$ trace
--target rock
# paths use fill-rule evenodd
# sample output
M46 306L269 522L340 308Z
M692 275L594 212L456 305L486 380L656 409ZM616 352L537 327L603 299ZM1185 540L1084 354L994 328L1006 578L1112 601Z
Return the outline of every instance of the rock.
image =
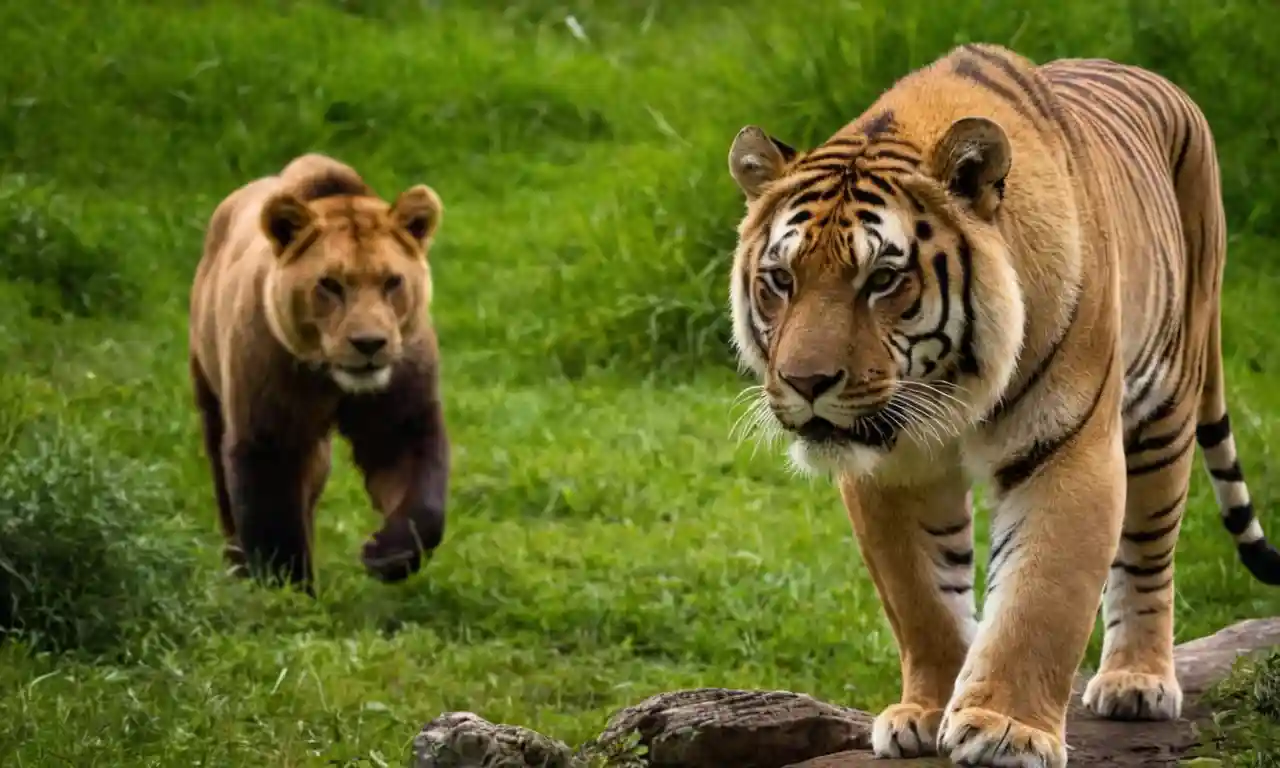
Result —
M450 712L441 715L427 724L414 740L412 768L571 768L572 753L567 745L531 730L517 726L491 723L471 712Z
M1225 628L1211 635L1178 645L1175 649L1175 659L1178 678L1185 694L1197 697L1226 677L1236 659L1240 656L1280 646L1280 618L1262 618L1243 621Z
M649 765L662 768L682 766L736 766L740 768L773 768L812 757L870 746L870 716L862 712L821 702L807 695L780 691L753 691L712 688L678 691L656 695L614 714L600 738L604 740L619 738L634 730L640 733L640 742L649 748Z
M782 691L758 691L711 688L661 693L615 713L596 742L609 742L635 732L649 751L644 764L658 768L875 768L951 766L946 759L875 760L869 752L871 714L816 700L805 694ZM1127 723L1103 720L1085 712L1079 698L1088 677L1078 675L1066 731L1072 767L1153 768L1176 765L1199 741L1195 723L1211 716L1199 698L1209 688L1228 675L1237 656L1280 645L1280 618L1248 620L1174 648L1177 673L1184 691L1183 719L1171 722ZM414 742L414 768L578 768L579 758L561 743L518 726L494 725L471 713L447 713L427 724Z

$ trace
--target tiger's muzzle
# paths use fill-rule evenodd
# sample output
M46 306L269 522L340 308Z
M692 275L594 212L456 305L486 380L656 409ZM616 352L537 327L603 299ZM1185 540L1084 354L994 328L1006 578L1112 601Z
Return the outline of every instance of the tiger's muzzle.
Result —
M858 444L873 447L888 447L896 440L899 422L894 416L892 384L851 387L847 385L848 377L842 372L792 377L779 371L776 385L767 389L772 411L782 427L807 443L836 447Z

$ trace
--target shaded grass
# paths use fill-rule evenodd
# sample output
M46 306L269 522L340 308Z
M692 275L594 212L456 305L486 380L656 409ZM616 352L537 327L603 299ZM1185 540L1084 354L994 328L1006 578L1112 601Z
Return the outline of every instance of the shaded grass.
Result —
M1277 372L1273 202L1280 199L1274 141L1280 115L1262 73L1280 64L1264 33L1272 4L1084 0L1049 11L1030 1L960 3L828 3L805 6L573 2L190 2L180 6L95 0L86 3L0 4L0 39L10 52L0 70L0 226L29 238L0 269L0 350L13 368L0 383L0 499L25 499L49 523L50 553L83 535L103 553L96 583L70 569L38 584L58 607L49 627L75 627L119 595L121 612L99 616L102 642L50 643L35 635L0 646L0 755L6 765L228 765L397 764L418 726L445 709L467 709L577 742L595 734L610 711L659 690L698 685L790 688L873 710L896 697L897 670L891 637L832 488L791 476L775 452L730 440L740 379L729 356L724 280L741 202L723 166L731 136L752 121L799 145L825 138L900 74L965 39L1013 43L1032 56L1107 55L1159 67L1202 101L1219 137L1234 232L1226 283L1226 351L1238 445L1264 525L1276 498ZM386 197L419 180L442 191L447 211L433 265L455 467L447 542L422 576L396 589L365 578L354 555L376 523L343 447L318 519L319 600L262 592L221 578L212 496L185 377L187 288L206 218L222 194L305 150L328 151L357 166ZM1239 567L1199 469L1179 550L1178 639L1201 635L1239 618L1277 612L1280 600Z

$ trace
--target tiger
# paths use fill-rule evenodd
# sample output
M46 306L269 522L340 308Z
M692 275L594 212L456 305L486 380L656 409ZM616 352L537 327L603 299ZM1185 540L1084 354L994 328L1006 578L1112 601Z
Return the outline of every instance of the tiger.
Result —
M1086 709L1109 720L1165 720L1179 717L1183 700L1173 661L1174 550L1187 500L1195 443L1200 445L1222 516L1245 569L1266 585L1280 585L1280 554L1263 534L1239 462L1226 403L1220 311L1227 229L1215 142L1205 115L1187 93L1155 71L1102 58L1062 58L1041 64L998 44L961 44L895 80L866 110L813 150L798 150L753 124L740 129L731 143L727 164L744 202L728 285L733 348L740 367L754 377L761 425L787 442L792 467L836 484L898 649L902 695L873 720L873 752L882 759L939 755L973 766L1064 766L1066 709L1099 609L1106 621L1100 665L1083 692ZM981 482L991 506L990 545L981 617L974 599L973 487Z

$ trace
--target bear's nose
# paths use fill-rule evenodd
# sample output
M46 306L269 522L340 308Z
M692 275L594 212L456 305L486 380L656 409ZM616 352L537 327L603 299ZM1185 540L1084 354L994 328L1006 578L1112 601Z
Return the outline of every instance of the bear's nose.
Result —
M353 348L365 356L370 357L374 355L384 348L387 342L386 337L365 335L363 336L353 336L349 337L349 342Z

